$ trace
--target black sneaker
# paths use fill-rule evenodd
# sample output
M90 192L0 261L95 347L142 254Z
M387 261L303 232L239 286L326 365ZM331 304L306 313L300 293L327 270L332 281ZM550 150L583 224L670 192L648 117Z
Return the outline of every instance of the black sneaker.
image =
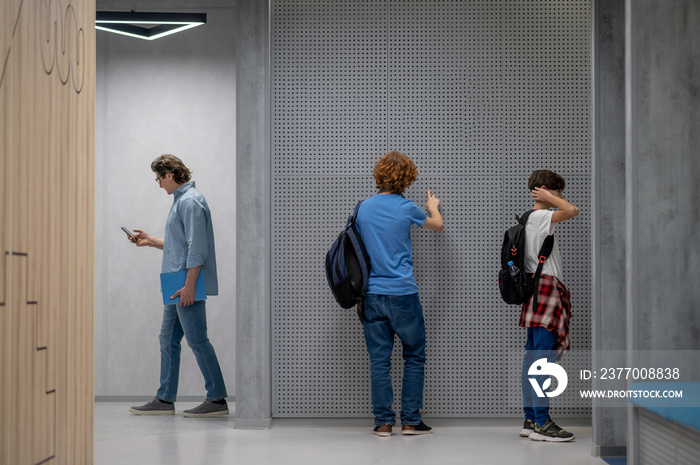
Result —
M386 424L385 425L381 425L377 426L373 429L373 434L377 436L384 437L388 437L392 435L392 425Z
M533 432L535 423L534 421L529 419L525 419L524 422L523 427L519 434L522 437L529 437L532 432Z
M533 432L529 436L530 440L553 442L564 442L573 440L576 437L571 433L564 430L554 423L551 418L547 418L545 424L541 426L535 423Z
M139 406L132 406L129 411L133 414L140 415L174 415L175 411L174 404L172 403L167 403L162 401L155 396L151 401L143 405Z
M183 411L183 416L186 417L203 418L221 416L228 415L229 413L227 403L219 404L206 400L203 403L191 409Z
M417 425L402 425L402 435L417 435L432 434L432 428L426 425L421 421L421 423Z

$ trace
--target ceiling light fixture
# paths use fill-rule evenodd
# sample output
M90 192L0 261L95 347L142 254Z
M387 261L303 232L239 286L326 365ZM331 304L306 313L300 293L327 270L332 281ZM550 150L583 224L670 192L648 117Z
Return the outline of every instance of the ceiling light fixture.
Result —
M207 23L205 13L161 13L119 12L96 11L96 29L146 40L153 40Z

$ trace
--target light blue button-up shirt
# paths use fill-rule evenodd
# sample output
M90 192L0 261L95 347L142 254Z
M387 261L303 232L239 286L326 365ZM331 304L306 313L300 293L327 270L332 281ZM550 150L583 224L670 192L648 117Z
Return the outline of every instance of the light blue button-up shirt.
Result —
M216 267L215 244L210 210L204 197L196 188L193 180L177 188L173 193L174 200L166 222L164 240L162 268L161 273L171 273L197 267L201 265L206 287L206 294L211 295L218 295L218 283Z

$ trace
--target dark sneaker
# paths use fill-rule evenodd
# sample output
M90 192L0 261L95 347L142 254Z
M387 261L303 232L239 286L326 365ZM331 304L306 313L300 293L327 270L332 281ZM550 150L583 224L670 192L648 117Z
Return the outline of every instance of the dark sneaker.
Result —
M376 426L373 430L373 434L377 436L384 437L388 437L392 435L392 425L386 424L384 425Z
M535 423L534 421L529 419L525 419L524 422L523 427L519 434L522 437L529 437L532 432L533 432Z
M573 434L562 429L551 420L551 418L547 418L545 424L541 426L537 424L534 425L534 429L529 438L536 441L559 442L564 442L573 440L575 438Z
M202 418L219 416L228 415L229 413L228 407L226 401L222 404L217 404L207 400L196 407L188 410L183 410L183 417L193 417Z
M418 425L402 425L402 435L417 435L432 434L432 428L426 425L422 422Z
M172 403L167 403L162 401L155 396L151 401L143 405L139 406L132 406L129 411L133 414L140 415L174 415L175 411L174 404Z

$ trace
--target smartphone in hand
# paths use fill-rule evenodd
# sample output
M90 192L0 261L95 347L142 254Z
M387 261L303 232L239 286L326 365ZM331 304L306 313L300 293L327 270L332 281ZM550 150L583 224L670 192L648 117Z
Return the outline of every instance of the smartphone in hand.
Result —
M125 232L134 243L138 242L136 237L131 230L128 229L124 227L121 227L121 230Z

